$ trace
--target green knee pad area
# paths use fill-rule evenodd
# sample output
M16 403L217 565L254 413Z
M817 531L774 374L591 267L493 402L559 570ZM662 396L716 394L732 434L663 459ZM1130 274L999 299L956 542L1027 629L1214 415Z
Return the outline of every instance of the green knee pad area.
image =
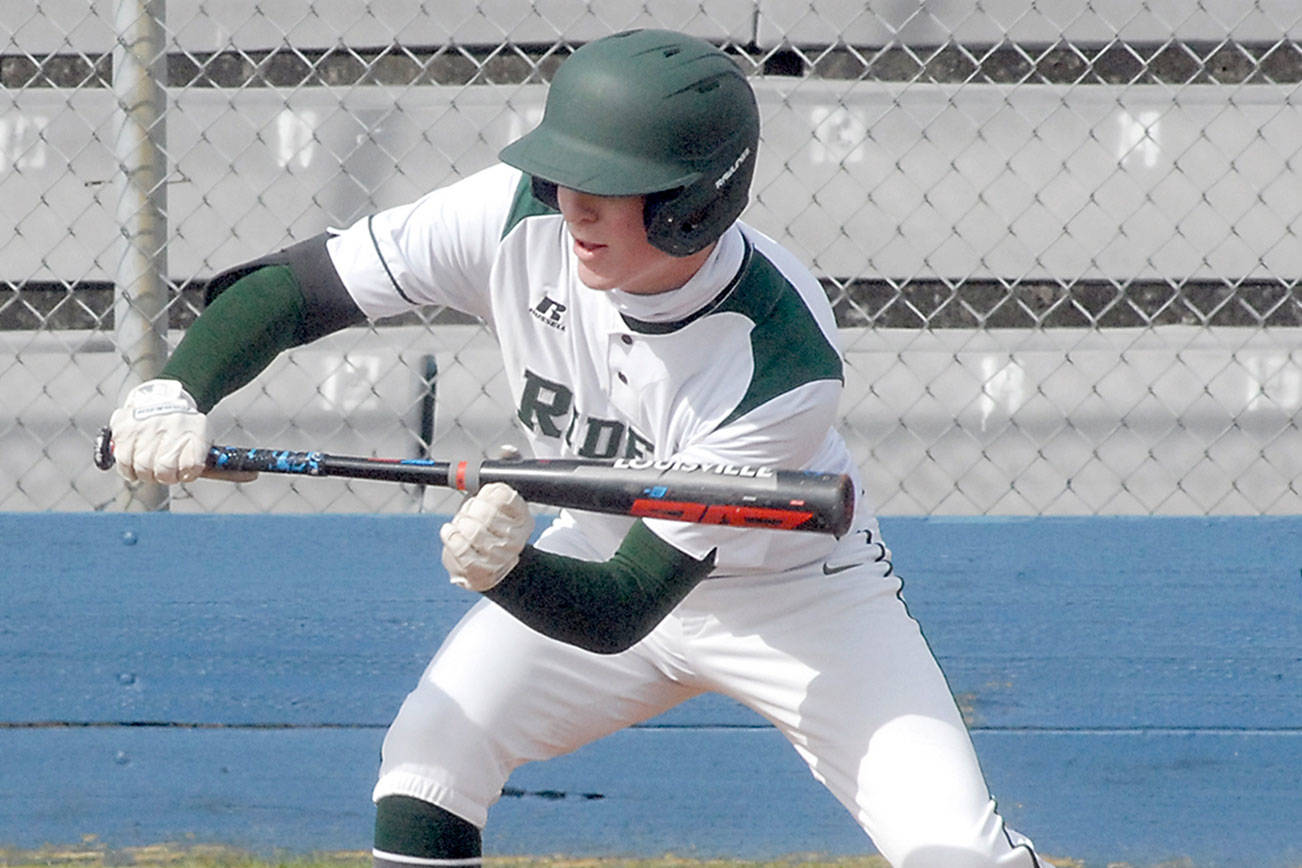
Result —
M428 859L462 859L481 856L481 838L479 829L469 822L431 803L405 796L387 796L378 800L377 805L374 840L375 849L383 853Z

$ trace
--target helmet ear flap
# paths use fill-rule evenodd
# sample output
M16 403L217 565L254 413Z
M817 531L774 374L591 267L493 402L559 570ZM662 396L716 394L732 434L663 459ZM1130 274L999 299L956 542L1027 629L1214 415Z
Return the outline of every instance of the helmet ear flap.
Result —
M532 193L535 198L549 208L559 211L557 184L543 179L535 175L531 179Z
M685 187L648 195L644 205L644 222L649 243L663 252L679 257L688 256L704 248L717 238L719 229L712 217L717 199L712 195L703 195L703 188Z
M688 186L648 195L644 207L644 219L649 243L661 251L680 257L692 255L717 240L742 213L749 202L749 189L755 166L755 148L748 146L713 182L709 176Z

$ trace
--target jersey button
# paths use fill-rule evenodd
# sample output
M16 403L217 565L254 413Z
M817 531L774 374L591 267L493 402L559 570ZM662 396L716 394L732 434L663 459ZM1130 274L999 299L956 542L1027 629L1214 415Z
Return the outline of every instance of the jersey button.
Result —
M622 372L617 372L617 377L622 383L627 384L628 380L627 376Z
M622 334L620 340L626 345L633 345L633 340L631 336L627 334Z

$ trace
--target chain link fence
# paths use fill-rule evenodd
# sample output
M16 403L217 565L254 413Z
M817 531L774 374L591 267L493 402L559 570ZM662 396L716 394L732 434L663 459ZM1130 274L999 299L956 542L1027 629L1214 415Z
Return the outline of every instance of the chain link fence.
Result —
M0 215L0 510L84 510L141 506L190 511L449 511L450 494L375 483L267 478L240 486L206 480L149 497L90 467L91 442L126 388L151 375L197 311L204 282L222 269L391 205L489 164L500 147L537 123L550 74L577 45L615 30L656 25L689 31L723 46L754 81L765 127L749 221L787 244L815 269L835 306L848 365L842 424L883 514L1273 514L1302 509L1302 177L1302 12L1294 0L663 0L438 0L0 0ZM214 437L225 442L391 456L473 457L519 439L492 342L477 323L433 309L339 334L291 353L213 412Z

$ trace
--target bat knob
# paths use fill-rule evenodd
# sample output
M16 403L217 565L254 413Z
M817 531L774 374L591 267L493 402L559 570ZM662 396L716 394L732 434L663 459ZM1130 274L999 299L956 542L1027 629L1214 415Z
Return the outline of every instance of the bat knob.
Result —
M93 457L93 461L96 467L102 470L109 470L114 466L115 460L112 450L112 433L109 427L101 428L95 441Z

